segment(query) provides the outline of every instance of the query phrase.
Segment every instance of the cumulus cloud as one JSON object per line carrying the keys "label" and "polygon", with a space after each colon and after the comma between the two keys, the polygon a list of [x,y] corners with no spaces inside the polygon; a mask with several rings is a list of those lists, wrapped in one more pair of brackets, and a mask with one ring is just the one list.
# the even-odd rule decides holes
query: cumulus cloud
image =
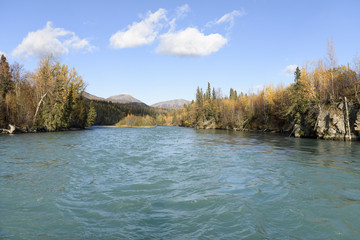
{"label": "cumulus cloud", "polygon": [[296,65],[288,65],[284,70],[283,68],[282,75],[283,75],[288,77],[293,76],[295,72],[297,67],[299,66]]}
{"label": "cumulus cloud", "polygon": [[199,56],[206,56],[218,51],[221,48],[227,43],[227,39],[219,34],[212,34],[206,35],[195,28],[190,27],[183,30],[172,33],[172,32],[164,34],[160,36],[160,43],[157,48],[157,52],[161,54],[169,55],[182,56],[190,56],[194,57]]}
{"label": "cumulus cloud", "polygon": [[[141,21],[133,23],[126,28],[117,32],[110,37],[110,46],[115,49],[130,48],[137,47],[153,43],[155,40],[159,43],[156,49],[156,53],[167,55],[182,56],[180,57],[188,56],[192,57],[203,56],[207,56],[220,50],[229,41],[224,36],[218,33],[213,33],[206,36],[200,28],[193,27],[189,27],[178,30],[176,28],[176,21],[186,16],[190,9],[189,5],[185,4],[176,8],[173,15],[168,17],[168,14],[166,10],[161,8],[154,13],[149,12]],[[211,25],[226,23],[229,25],[228,29],[233,26],[235,17],[239,16],[243,16],[247,13],[243,10],[239,11],[235,10],[209,23]]]}
{"label": "cumulus cloud", "polygon": [[94,47],[85,39],[80,39],[74,32],[68,31],[62,28],[52,28],[52,22],[48,21],[46,25],[43,29],[33,32],[29,32],[27,36],[23,40],[21,44],[20,44],[13,50],[12,55],[16,57],[22,58],[26,58],[30,56],[40,57],[51,54],[55,56],[60,56],[68,53],[70,48],[78,50],[92,51]]}
{"label": "cumulus cloud", "polygon": [[227,23],[229,24],[228,29],[230,29],[233,27],[235,19],[235,17],[241,17],[246,15],[247,13],[242,9],[241,11],[237,10],[235,10],[222,16],[222,17],[214,21],[209,22],[209,23],[205,26],[210,27],[214,25],[220,24]]}
{"label": "cumulus cloud", "polygon": [[152,43],[156,39],[158,32],[163,26],[161,20],[166,19],[166,10],[161,8],[154,13],[149,12],[144,20],[139,22],[135,22],[131,25],[129,25],[127,30],[119,31],[112,35],[110,39],[110,46],[117,49],[122,48],[127,48],[136,47]]}

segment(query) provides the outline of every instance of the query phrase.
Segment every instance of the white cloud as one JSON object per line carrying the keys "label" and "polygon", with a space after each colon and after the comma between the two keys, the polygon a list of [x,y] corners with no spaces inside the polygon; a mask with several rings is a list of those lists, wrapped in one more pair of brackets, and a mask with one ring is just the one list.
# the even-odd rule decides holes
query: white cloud
{"label": "white cloud", "polygon": [[6,54],[4,52],[0,51],[0,58],[3,54],[6,58]]}
{"label": "white cloud", "polygon": [[52,28],[52,22],[48,21],[46,25],[43,29],[33,32],[29,32],[27,36],[23,40],[21,44],[20,44],[13,50],[12,55],[16,57],[25,58],[29,56],[41,57],[49,54],[53,54],[55,56],[60,56],[68,53],[70,48],[78,50],[92,51],[94,47],[85,39],[80,39],[74,32],[68,31],[62,28]]}
{"label": "white cloud", "polygon": [[228,29],[230,29],[233,27],[235,19],[235,17],[239,16],[240,17],[245,16],[247,13],[242,9],[241,11],[237,10],[235,10],[222,16],[222,17],[214,21],[210,22],[205,26],[210,27],[214,25],[226,23],[229,23]]}
{"label": "white cloud", "polygon": [[77,36],[75,35],[70,39],[66,40],[64,43],[65,46],[68,46],[73,48],[77,50],[86,49],[88,49],[90,52],[94,47],[89,45],[89,42],[85,39],[81,39]]}
{"label": "white cloud", "polygon": [[[180,57],[188,56],[192,57],[209,55],[218,51],[228,42],[227,38],[218,33],[206,35],[198,28],[192,27],[188,27],[181,30],[176,30],[176,21],[186,16],[186,15],[190,10],[189,4],[185,4],[176,8],[173,16],[168,17],[166,10],[161,8],[154,13],[150,12],[138,22],[135,22],[127,26],[127,28],[120,30],[111,36],[110,41],[110,46],[115,49],[131,48],[153,43],[155,41],[159,41],[156,51],[157,53],[167,55],[182,56]],[[242,16],[247,13],[243,10],[240,11],[236,10],[227,14],[216,20],[209,23],[213,25],[225,23],[229,25],[228,29],[233,26],[235,17]]]}
{"label": "white cloud", "polygon": [[227,43],[227,39],[219,34],[213,34],[205,35],[198,30],[199,29],[189,27],[184,30],[172,33],[172,32],[167,33],[160,36],[160,43],[157,49],[158,53],[167,55],[184,56],[205,56],[218,51],[221,48]]}
{"label": "white cloud", "polygon": [[295,72],[297,67],[299,66],[296,65],[288,65],[284,70],[283,68],[282,75],[283,75],[288,77],[293,76]]}
{"label": "white cloud", "polygon": [[162,27],[161,20],[166,19],[166,10],[160,8],[159,10],[154,13],[149,12],[147,16],[144,20],[139,22],[135,22],[131,25],[128,26],[128,30],[124,31],[119,31],[112,35],[110,39],[110,46],[117,49],[122,48],[127,48],[136,47],[152,43],[156,39],[158,32]]}
{"label": "white cloud", "polygon": [[176,22],[177,20],[185,17],[186,15],[190,10],[190,8],[188,4],[186,4],[176,8],[175,13],[175,17],[168,21],[168,25],[170,28],[168,32],[174,32],[176,28]]}
{"label": "white cloud", "polygon": [[176,14],[177,18],[181,18],[187,15],[185,14],[188,13],[190,10],[190,8],[188,4],[184,4],[186,5],[183,5],[179,7],[176,8]]}

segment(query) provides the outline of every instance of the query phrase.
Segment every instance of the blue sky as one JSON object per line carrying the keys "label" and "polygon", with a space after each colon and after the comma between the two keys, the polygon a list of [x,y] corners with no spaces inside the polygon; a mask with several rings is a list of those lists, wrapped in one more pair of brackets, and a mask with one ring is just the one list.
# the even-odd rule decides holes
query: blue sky
{"label": "blue sky", "polygon": [[54,53],[59,61],[75,68],[88,84],[87,91],[101,97],[106,97],[122,93],[128,93],[148,104],[173,99],[182,98],[190,100],[194,98],[197,85],[206,89],[207,81],[227,94],[230,87],[240,91],[247,92],[265,84],[291,84],[294,76],[284,73],[284,69],[292,69],[291,65],[303,65],[309,60],[325,59],[327,39],[331,38],[335,44],[339,64],[351,63],[354,57],[360,56],[360,1],[292,1],[244,0],[228,1],[224,0],[160,1],[42,1],[18,1],[14,0],[1,2],[2,13],[0,45],[0,52],[5,53],[10,63],[16,61],[24,65],[28,71],[36,68],[39,57],[50,52]]}

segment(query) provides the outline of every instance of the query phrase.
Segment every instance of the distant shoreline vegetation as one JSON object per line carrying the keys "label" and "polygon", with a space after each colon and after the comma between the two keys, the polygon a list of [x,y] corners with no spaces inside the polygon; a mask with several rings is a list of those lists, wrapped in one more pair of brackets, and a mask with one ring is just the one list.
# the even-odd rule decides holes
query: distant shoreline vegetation
{"label": "distant shoreline vegetation", "polygon": [[157,115],[157,117],[153,117],[148,115],[142,116],[137,116],[130,114],[128,114],[125,118],[121,119],[115,126],[119,127],[130,128],[152,128],[158,126],[169,126],[173,125],[172,120],[174,119],[170,116],[162,115]]}

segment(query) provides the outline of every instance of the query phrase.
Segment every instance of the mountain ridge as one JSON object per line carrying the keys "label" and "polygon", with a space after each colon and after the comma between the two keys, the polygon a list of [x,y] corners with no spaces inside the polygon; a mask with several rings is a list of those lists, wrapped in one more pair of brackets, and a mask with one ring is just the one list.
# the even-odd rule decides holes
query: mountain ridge
{"label": "mountain ridge", "polygon": [[169,109],[174,108],[181,108],[185,105],[183,104],[189,104],[190,102],[190,101],[183,99],[173,99],[175,100],[171,100],[159,102],[154,104],[150,105],[151,107],[160,108],[165,108]]}
{"label": "mountain ridge", "polygon": [[146,104],[144,103],[138,99],[135,98],[129,94],[120,94],[118,95],[114,95],[107,98],[105,99],[108,101],[114,102],[117,103],[133,103]]}
{"label": "mountain ridge", "polygon": [[[143,104],[147,105],[147,104],[129,94],[120,94],[111,96],[107,98],[102,98],[84,91],[82,95],[85,99],[92,100],[110,102],[124,104],[134,103],[139,104]],[[150,106],[156,108],[164,108],[168,109],[175,108],[182,108],[184,104],[188,104],[192,101],[190,101],[183,99],[172,99],[174,100],[170,100],[158,102],[148,106]]]}

